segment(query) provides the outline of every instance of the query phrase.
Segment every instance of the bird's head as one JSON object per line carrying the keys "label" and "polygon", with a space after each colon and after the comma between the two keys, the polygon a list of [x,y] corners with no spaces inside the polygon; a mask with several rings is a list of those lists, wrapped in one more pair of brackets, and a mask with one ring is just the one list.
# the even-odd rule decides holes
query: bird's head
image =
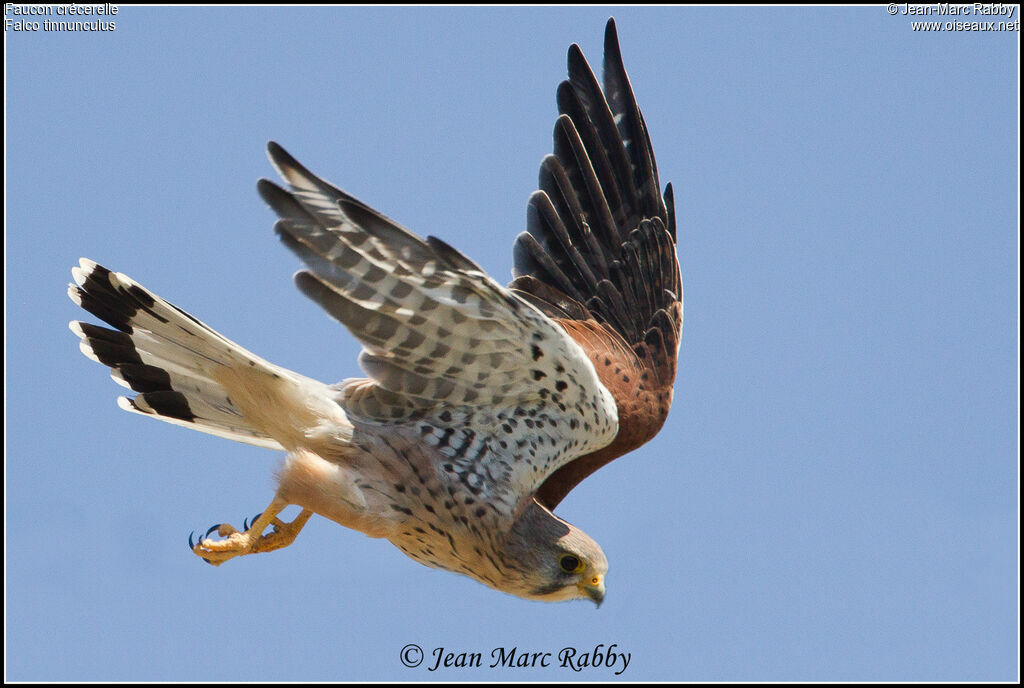
{"label": "bird's head", "polygon": [[600,606],[605,594],[604,580],[608,567],[607,558],[598,544],[583,531],[557,517],[534,500],[530,500],[516,520],[505,542],[504,558],[514,565],[514,570],[506,572],[502,582],[506,591],[524,598],[551,602],[575,599],[588,599]]}

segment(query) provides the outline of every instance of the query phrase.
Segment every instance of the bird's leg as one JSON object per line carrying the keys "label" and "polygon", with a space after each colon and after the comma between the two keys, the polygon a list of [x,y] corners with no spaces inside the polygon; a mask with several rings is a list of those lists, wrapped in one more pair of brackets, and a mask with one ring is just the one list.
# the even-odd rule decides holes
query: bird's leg
{"label": "bird's leg", "polygon": [[[270,505],[243,533],[228,524],[221,524],[215,527],[219,536],[226,538],[222,540],[213,540],[205,538],[193,546],[191,536],[189,542],[192,551],[210,564],[217,566],[237,556],[273,551],[290,545],[313,514],[312,510],[304,509],[292,522],[286,523],[278,519],[277,515],[290,504],[276,495]],[[272,527],[271,533],[263,534],[268,526]],[[215,529],[211,528],[207,535]]]}

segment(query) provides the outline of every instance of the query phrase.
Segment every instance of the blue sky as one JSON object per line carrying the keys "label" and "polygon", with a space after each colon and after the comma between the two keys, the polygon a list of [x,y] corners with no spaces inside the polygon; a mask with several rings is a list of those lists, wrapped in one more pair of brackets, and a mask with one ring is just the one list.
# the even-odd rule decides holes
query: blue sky
{"label": "blue sky", "polygon": [[[1018,463],[1019,33],[919,32],[883,8],[120,8],[108,33],[6,33],[6,330],[5,637],[8,680],[170,680],[1015,680],[1018,666]],[[274,176],[263,148],[273,138],[315,171],[419,233],[441,236],[504,281],[541,159],[549,151],[566,48],[577,41],[594,66],[600,64],[604,22],[617,18],[624,59],[651,134],[663,182],[674,182],[686,311],[675,405],[660,436],[586,480],[557,510],[600,542],[610,560],[606,604],[540,604],[503,595],[465,578],[420,566],[389,545],[315,517],[290,549],[209,568],[186,550],[188,531],[257,514],[270,500],[279,455],[123,413],[106,370],[82,357],[67,322],[84,316],[64,295],[72,266],[84,255],[130,276],[275,363],[330,382],[356,374],[357,343],[289,282],[299,263],[272,235],[273,215],[255,193],[256,178]],[[574,672],[557,661],[562,648],[604,653],[612,643],[631,663]],[[498,649],[553,653],[548,668],[489,667]],[[428,669],[436,650],[480,654],[482,667]],[[420,668],[403,667],[399,651],[414,642],[428,655]]]}

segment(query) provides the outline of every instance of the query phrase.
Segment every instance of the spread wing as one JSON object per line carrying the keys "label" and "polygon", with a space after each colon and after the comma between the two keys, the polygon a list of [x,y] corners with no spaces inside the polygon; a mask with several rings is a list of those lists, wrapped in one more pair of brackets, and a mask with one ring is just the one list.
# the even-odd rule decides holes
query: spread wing
{"label": "spread wing", "polygon": [[355,334],[364,347],[358,362],[368,377],[340,383],[338,401],[352,420],[380,436],[398,433],[436,448],[438,463],[478,494],[486,487],[487,497],[511,507],[522,497],[532,494],[543,478],[574,457],[604,446],[616,435],[616,406],[581,347],[547,316],[487,276],[479,266],[437,238],[421,239],[351,196],[313,175],[277,144],[270,143],[267,154],[291,190],[261,179],[259,193],[281,218],[275,228],[284,244],[301,258],[308,268],[296,274],[297,287]]}
{"label": "spread wing", "polygon": [[622,62],[613,19],[606,26],[602,89],[577,45],[571,45],[568,55],[569,80],[561,82],[556,95],[560,114],[554,131],[554,153],[542,160],[538,190],[529,198],[527,230],[515,240],[512,291],[557,321],[584,349],[617,402],[620,426],[616,439],[603,449],[575,459],[554,472],[538,489],[537,499],[552,510],[576,484],[606,463],[644,443],[656,434],[664,422],[671,402],[683,315],[681,280],[675,246],[676,238],[672,187],[659,192],[659,178],[650,139]]}

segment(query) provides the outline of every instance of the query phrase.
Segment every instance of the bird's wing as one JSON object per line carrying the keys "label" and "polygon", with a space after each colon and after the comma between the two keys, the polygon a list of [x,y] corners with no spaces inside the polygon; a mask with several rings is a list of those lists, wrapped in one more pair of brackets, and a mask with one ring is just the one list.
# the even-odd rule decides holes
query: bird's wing
{"label": "bird's wing", "polygon": [[542,161],[538,190],[529,198],[527,230],[515,239],[512,291],[554,319],[582,346],[616,400],[620,421],[619,436],[607,447],[571,461],[552,474],[539,488],[537,498],[552,510],[573,487],[604,464],[651,439],[663,425],[671,400],[683,317],[681,280],[675,247],[676,237],[672,185],[661,195],[658,174],[650,139],[622,62],[613,19],[606,26],[603,91],[577,44],[570,47],[568,57],[569,80],[561,82],[556,95],[560,113],[554,131],[554,153]]}
{"label": "bird's wing", "polygon": [[291,189],[261,179],[259,193],[280,217],[275,228],[284,244],[308,266],[294,277],[299,289],[347,327],[364,346],[358,362],[368,376],[339,384],[339,402],[354,422],[376,426],[378,434],[415,432],[419,441],[437,449],[438,464],[477,494],[488,485],[488,499],[507,498],[510,506],[534,491],[543,478],[574,457],[606,445],[616,434],[616,406],[581,347],[547,316],[487,276],[475,263],[437,238],[421,239],[356,199],[312,174],[277,144],[270,143],[267,154]]}

